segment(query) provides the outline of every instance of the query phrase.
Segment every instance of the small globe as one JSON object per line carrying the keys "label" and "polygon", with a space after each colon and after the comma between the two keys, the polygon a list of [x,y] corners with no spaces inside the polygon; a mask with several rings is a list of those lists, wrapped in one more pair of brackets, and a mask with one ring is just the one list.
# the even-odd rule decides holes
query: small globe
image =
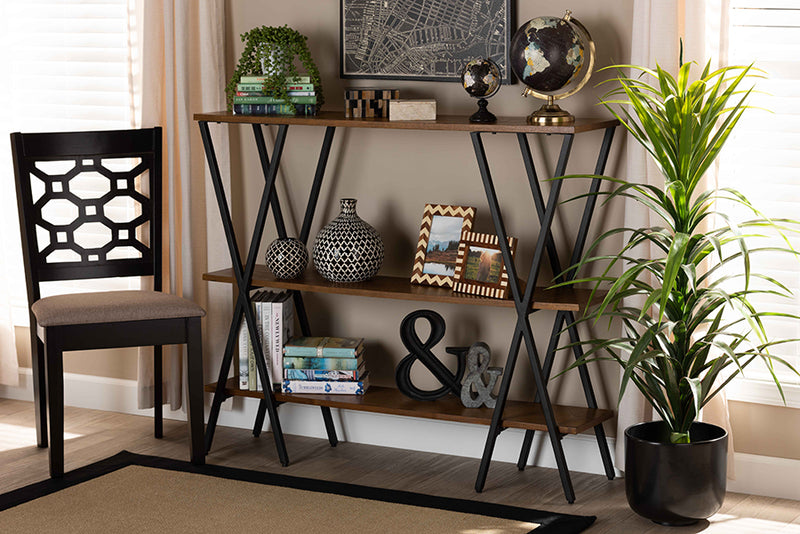
{"label": "small globe", "polygon": [[586,47],[583,37],[568,21],[563,18],[544,16],[532,19],[519,28],[512,39],[510,50],[510,64],[513,71],[520,80],[532,89],[542,92],[550,92],[559,90],[571,82],[580,72],[584,63],[584,51]]}
{"label": "small globe", "polygon": [[461,79],[462,85],[468,94],[476,98],[489,98],[499,89],[500,85],[501,77],[499,69],[495,62],[489,59],[477,58],[467,63],[461,73]]}

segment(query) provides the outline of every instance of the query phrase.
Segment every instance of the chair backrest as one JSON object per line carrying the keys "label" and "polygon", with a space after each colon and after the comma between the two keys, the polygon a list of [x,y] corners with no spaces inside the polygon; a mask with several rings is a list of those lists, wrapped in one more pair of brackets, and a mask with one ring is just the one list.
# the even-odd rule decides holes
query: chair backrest
{"label": "chair backrest", "polygon": [[[28,294],[31,304],[40,298],[39,282],[131,276],[153,276],[155,290],[161,290],[161,128],[152,129],[50,133],[11,133],[11,140]],[[83,229],[76,238],[76,231],[84,225],[91,225]]]}

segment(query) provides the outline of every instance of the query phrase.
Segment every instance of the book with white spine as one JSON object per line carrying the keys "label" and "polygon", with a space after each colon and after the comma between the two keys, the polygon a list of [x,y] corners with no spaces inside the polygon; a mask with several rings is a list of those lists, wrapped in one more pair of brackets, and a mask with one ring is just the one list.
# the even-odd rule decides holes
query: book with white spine
{"label": "book with white spine", "polygon": [[282,393],[335,394],[340,394],[363,395],[368,387],[368,371],[360,381],[324,381],[302,380],[283,380],[282,385]]}

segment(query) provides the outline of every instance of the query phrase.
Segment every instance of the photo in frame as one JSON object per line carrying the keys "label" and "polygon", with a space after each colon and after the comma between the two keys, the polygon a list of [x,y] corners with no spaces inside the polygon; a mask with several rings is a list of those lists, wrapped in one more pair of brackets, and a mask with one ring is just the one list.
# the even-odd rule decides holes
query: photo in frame
{"label": "photo in frame", "polygon": [[455,272],[459,245],[462,235],[471,231],[476,211],[474,207],[457,206],[436,204],[426,204],[422,220],[412,273],[411,282],[416,284],[449,287],[453,287],[453,276]]}
{"label": "photo in frame", "polygon": [[516,28],[512,14],[512,0],[393,0],[340,0],[340,78],[351,78],[442,81],[460,81],[461,70],[470,61],[477,58],[489,58],[497,64],[501,73],[501,84],[511,83],[509,52],[511,37]]}
{"label": "photo in frame", "polygon": [[[508,276],[503,260],[498,236],[491,234],[468,232],[464,232],[461,237],[458,252],[454,277],[453,291],[494,298],[506,298],[508,293]],[[512,259],[517,245],[517,238],[507,237]]]}

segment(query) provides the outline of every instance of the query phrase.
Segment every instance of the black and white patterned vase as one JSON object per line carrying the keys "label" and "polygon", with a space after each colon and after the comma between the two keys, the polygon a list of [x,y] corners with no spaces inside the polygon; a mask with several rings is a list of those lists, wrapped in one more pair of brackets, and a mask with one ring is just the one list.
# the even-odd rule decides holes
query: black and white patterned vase
{"label": "black and white patterned vase", "polygon": [[286,237],[274,240],[269,246],[266,252],[266,264],[268,268],[277,279],[290,279],[297,278],[304,271],[308,264],[309,257],[308,252],[304,244],[299,239]]}
{"label": "black and white patterned vase", "polygon": [[319,232],[315,241],[312,254],[315,268],[323,278],[333,282],[358,282],[368,280],[375,276],[382,265],[384,257],[384,246],[378,231],[359,217],[356,212],[356,199],[340,199],[341,213]]}

